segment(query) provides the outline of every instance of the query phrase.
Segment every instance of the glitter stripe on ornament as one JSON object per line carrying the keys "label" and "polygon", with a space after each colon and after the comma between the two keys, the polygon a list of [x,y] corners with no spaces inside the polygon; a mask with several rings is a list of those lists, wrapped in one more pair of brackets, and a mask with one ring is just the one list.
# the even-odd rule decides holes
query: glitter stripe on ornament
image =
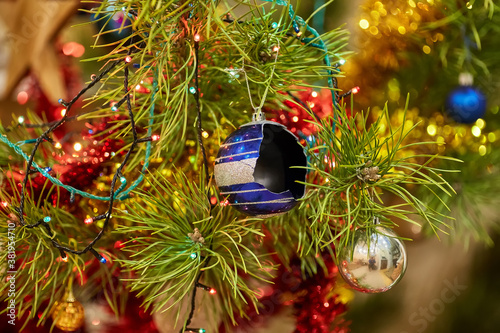
{"label": "glitter stripe on ornament", "polygon": [[233,132],[231,136],[227,138],[224,144],[228,144],[238,142],[240,142],[252,139],[262,138],[263,136],[262,129],[260,125],[255,123],[250,123],[240,127],[239,129]]}
{"label": "glitter stripe on ornament", "polygon": [[[247,183],[237,184],[233,184],[225,186],[219,186],[220,191],[221,193],[241,194],[245,193],[245,196],[249,199],[262,200],[262,196],[266,198],[263,200],[268,200],[285,199],[294,198],[292,194],[285,191],[278,193],[273,192],[269,191],[266,187],[261,184],[252,181]],[[265,193],[258,193],[261,191],[268,191]]]}
{"label": "glitter stripe on ornament", "polygon": [[229,143],[225,143],[220,146],[222,148],[223,148],[234,145],[242,143],[250,142],[254,141],[258,141],[260,144],[260,142],[262,139],[262,137],[257,138],[241,141]]}
{"label": "glitter stripe on ornament", "polygon": [[231,206],[237,206],[239,210],[242,210],[246,213],[250,213],[254,216],[272,213],[278,214],[283,213],[292,208],[297,203],[289,190],[281,193],[273,193],[260,184],[255,182],[250,182],[245,184],[236,184],[228,186],[219,186],[221,193],[232,192],[227,198]]}
{"label": "glitter stripe on ornament", "polygon": [[218,164],[215,164],[214,171],[217,175],[217,181],[218,185],[223,187],[238,184],[244,184],[254,182],[254,177],[253,175],[255,167],[257,161],[257,157],[253,158],[250,158],[243,160]]}
{"label": "glitter stripe on ornament", "polygon": [[246,140],[229,144],[230,145],[221,146],[220,150],[222,155],[225,157],[237,156],[243,153],[249,154],[250,153],[254,153],[259,151],[262,139],[258,138],[256,139]]}
{"label": "glitter stripe on ornament", "polygon": [[220,194],[224,195],[235,194],[242,193],[246,193],[255,192],[264,191],[264,189],[256,189],[252,190],[237,191],[229,192],[220,192]]}
{"label": "glitter stripe on ornament", "polygon": [[223,163],[236,161],[258,157],[259,151],[249,151],[251,152],[246,152],[222,157],[216,158],[215,163]]}
{"label": "glitter stripe on ornament", "polygon": [[256,202],[240,203],[236,202],[230,205],[236,206],[237,205],[256,205],[274,203],[286,203],[291,202],[294,200],[292,199],[275,199],[277,200],[262,201]]}

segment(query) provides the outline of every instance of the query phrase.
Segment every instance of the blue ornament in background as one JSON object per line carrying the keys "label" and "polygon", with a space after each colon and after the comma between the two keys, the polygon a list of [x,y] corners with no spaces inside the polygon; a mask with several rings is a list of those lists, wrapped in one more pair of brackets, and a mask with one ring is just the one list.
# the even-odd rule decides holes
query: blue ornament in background
{"label": "blue ornament in background", "polygon": [[290,210],[297,204],[297,199],[303,198],[305,191],[305,185],[297,182],[305,182],[307,161],[303,148],[296,137],[282,125],[274,122],[263,120],[259,120],[243,125],[230,135],[220,147],[215,163],[214,176],[221,195],[226,196],[229,204],[244,214],[259,217],[269,217],[282,214]]}
{"label": "blue ornament in background", "polygon": [[486,108],[486,98],[482,92],[478,89],[469,85],[462,85],[453,90],[448,96],[446,103],[446,108],[451,117],[458,122],[468,124],[474,122],[485,114]]}
{"label": "blue ornament in background", "polygon": [[[91,14],[91,20],[95,22],[97,26],[99,32],[103,31],[102,32],[101,38],[108,44],[117,42],[131,35],[133,31],[132,28],[132,22],[126,17],[126,13],[122,11],[119,11],[113,14],[107,14],[103,13],[99,14]],[[113,10],[112,7],[108,9]],[[121,26],[123,28],[120,30]]]}

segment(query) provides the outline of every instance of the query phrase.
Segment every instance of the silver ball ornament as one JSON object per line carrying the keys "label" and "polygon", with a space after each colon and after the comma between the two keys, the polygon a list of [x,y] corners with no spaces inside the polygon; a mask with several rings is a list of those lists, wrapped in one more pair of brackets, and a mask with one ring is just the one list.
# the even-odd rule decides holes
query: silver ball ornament
{"label": "silver ball ornament", "polygon": [[339,252],[339,271],[341,275],[348,284],[356,290],[366,293],[378,293],[387,291],[400,281],[404,274],[407,264],[407,258],[405,246],[401,240],[389,229],[381,226],[378,226],[369,233],[366,229],[360,229],[356,230],[352,241],[344,248]]}

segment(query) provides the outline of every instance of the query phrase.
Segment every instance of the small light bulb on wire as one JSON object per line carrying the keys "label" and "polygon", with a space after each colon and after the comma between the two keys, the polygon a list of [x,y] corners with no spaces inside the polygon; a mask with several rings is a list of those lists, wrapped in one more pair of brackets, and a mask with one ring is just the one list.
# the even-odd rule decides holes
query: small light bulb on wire
{"label": "small light bulb on wire", "polygon": [[130,63],[132,61],[132,57],[129,55],[127,56],[126,56],[124,60],[125,60],[126,63]]}
{"label": "small light bulb on wire", "polygon": [[360,90],[359,86],[357,86],[353,88],[352,87],[351,91],[353,94],[357,94]]}
{"label": "small light bulb on wire", "polygon": [[197,32],[194,36],[194,40],[195,42],[199,42],[200,40],[200,36]]}
{"label": "small light bulb on wire", "polygon": [[124,243],[120,241],[116,241],[114,245],[114,248],[119,249],[121,249],[126,246],[125,245]]}
{"label": "small light bulb on wire", "polygon": [[101,263],[105,264],[107,262],[106,258],[105,258],[96,251],[95,249],[91,248],[89,250]]}
{"label": "small light bulb on wire", "polygon": [[197,283],[196,286],[197,287],[209,292],[210,294],[215,295],[217,293],[216,289],[205,285],[200,283]]}
{"label": "small light bulb on wire", "polygon": [[82,145],[78,142],[76,142],[73,147],[75,151],[80,151],[82,149]]}

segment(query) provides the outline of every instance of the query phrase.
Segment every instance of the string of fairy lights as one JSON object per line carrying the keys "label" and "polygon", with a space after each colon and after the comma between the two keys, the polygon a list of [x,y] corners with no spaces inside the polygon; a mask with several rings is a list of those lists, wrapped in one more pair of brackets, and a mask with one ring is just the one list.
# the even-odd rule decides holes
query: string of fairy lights
{"label": "string of fairy lights", "polygon": [[[199,49],[200,35],[196,32],[193,37],[194,43],[195,69],[194,67],[194,86],[189,88],[190,93],[192,93],[195,99],[197,116],[197,120],[196,124],[197,128],[197,137],[202,155],[205,174],[205,179],[207,183],[207,199],[211,208],[210,209],[210,216],[212,206],[210,198],[210,180],[208,159],[203,141],[201,112],[199,84],[199,67],[200,63],[199,56]],[[181,328],[180,333],[185,332],[191,332],[204,333],[206,329],[200,328],[191,328],[187,326],[191,324],[196,306],[196,301],[197,287],[209,292],[212,295],[217,294],[215,289],[202,284],[199,282],[204,271],[203,269],[198,273],[191,295],[191,308],[187,319],[184,325],[185,328]],[[206,259],[202,268],[206,268],[210,261],[210,257],[207,258],[203,257],[200,259]],[[212,249],[212,243],[210,243],[209,248]],[[191,255],[194,260],[197,256],[196,253],[194,257]]]}
{"label": "string of fairy lights", "polygon": [[[106,259],[93,248],[103,235],[111,218],[114,200],[122,200],[128,198],[128,193],[136,188],[142,181],[143,177],[142,173],[135,182],[126,190],[127,181],[122,172],[138,143],[147,142],[145,161],[143,168],[143,172],[148,168],[151,148],[152,139],[150,127],[145,138],[138,138],[129,92],[129,73],[128,64],[132,59],[130,53],[125,58],[116,60],[100,73],[92,76],[92,81],[82,89],[68,102],[62,99],[58,101],[66,110],[59,121],[43,124],[24,124],[24,119],[20,119],[19,124],[28,128],[41,127],[49,127],[37,139],[30,139],[15,143],[11,142],[6,136],[0,136],[0,140],[15,150],[17,154],[21,155],[27,162],[25,175],[22,184],[19,207],[13,207],[17,214],[21,226],[28,228],[44,227],[53,246],[59,250],[62,260],[68,262],[67,252],[78,255],[90,252],[102,263],[107,263]],[[114,104],[112,108],[118,107],[126,102],[127,109],[133,136],[133,141],[122,162],[115,172],[111,182],[109,196],[97,196],[64,184],[58,179],[50,174],[52,167],[40,167],[34,160],[37,151],[41,144],[46,141],[56,146],[61,145],[48,136],[63,123],[77,118],[77,116],[69,117],[70,109],[79,98],[100,81],[121,62],[125,62],[124,71],[124,97],[118,102]],[[33,172],[39,172],[56,186],[62,187],[70,192],[72,201],[76,194],[92,199],[108,201],[107,212],[84,220],[86,224],[101,220],[105,220],[100,230],[92,241],[82,250],[76,250],[62,245],[56,240],[49,223],[53,220],[50,216],[46,216],[31,224],[25,222],[25,200],[28,182]],[[21,148],[22,144],[35,144],[29,156]],[[154,98],[155,92],[153,92],[150,113],[154,113]],[[121,181],[119,187],[115,190],[117,181]],[[157,82],[153,81],[154,89],[156,89]]]}

